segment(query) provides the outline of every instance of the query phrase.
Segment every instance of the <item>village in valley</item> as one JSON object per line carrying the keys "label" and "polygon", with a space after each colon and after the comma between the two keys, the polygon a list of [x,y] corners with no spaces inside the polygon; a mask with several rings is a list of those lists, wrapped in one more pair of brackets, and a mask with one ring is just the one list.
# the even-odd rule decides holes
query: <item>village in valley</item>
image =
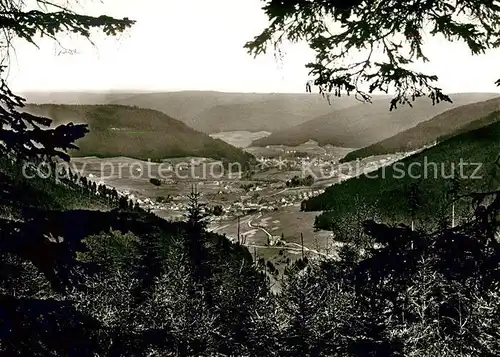
{"label": "village in valley", "polygon": [[[175,221],[185,220],[190,192],[198,191],[200,201],[205,204],[206,222],[210,231],[225,235],[229,239],[254,249],[254,253],[269,260],[277,257],[299,257],[305,252],[312,256],[335,255],[337,245],[331,232],[314,229],[313,224],[317,212],[301,212],[301,202],[323,193],[327,187],[386,166],[416,151],[376,156],[344,163],[340,161],[351,149],[321,146],[311,141],[296,147],[277,146],[251,147],[244,149],[257,157],[257,163],[248,171],[232,171],[216,160],[192,157],[165,160],[161,163],[143,162],[126,158],[106,159],[106,165],[113,165],[113,169],[103,169],[104,160],[96,158],[74,158],[78,170],[90,179],[117,189],[120,193],[144,208],[163,218]],[[276,254],[276,249],[286,253]]]}

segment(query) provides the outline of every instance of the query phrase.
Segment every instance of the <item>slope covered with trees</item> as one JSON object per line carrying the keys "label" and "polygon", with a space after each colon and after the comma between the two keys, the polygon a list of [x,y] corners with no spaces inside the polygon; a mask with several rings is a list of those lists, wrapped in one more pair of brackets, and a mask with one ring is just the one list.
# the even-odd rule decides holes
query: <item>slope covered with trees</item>
{"label": "slope covered with trees", "polygon": [[[413,103],[413,107],[404,106],[395,111],[388,111],[391,99],[374,99],[372,103],[363,103],[340,110],[336,110],[302,124],[277,132],[253,142],[252,145],[258,146],[275,145],[282,145],[295,146],[311,140],[317,141],[321,145],[331,144],[335,146],[353,148],[363,147],[400,133],[449,109],[463,105],[498,97],[498,94],[490,93],[461,93],[452,95],[453,103],[444,102],[434,105],[428,100],[424,98],[419,98]],[[332,103],[339,99],[333,98]]]}
{"label": "slope covered with trees", "polygon": [[[13,177],[17,164],[3,163],[1,170],[2,196],[0,255],[0,319],[2,326],[0,353],[11,356],[36,355],[40,356],[63,355],[93,356],[98,355],[147,356],[153,351],[165,355],[176,353],[195,355],[237,350],[253,348],[245,329],[258,331],[264,327],[256,318],[265,306],[256,309],[256,304],[269,293],[263,276],[253,264],[251,256],[246,248],[232,244],[224,237],[206,232],[202,220],[202,206],[193,193],[187,222],[171,223],[157,217],[128,202],[124,204],[115,191],[96,186],[84,178],[70,178],[57,182],[52,179]],[[25,194],[13,197],[6,194],[8,188],[12,194],[20,192]],[[233,321],[235,311],[242,317]]]}
{"label": "slope covered with trees", "polygon": [[489,100],[465,105],[452,109],[446,111],[427,121],[421,123],[410,129],[404,131],[381,141],[350,153],[341,161],[345,162],[375,155],[389,154],[399,152],[410,151],[418,149],[435,141],[439,141],[462,132],[469,131],[490,124],[499,118],[496,115],[488,116],[488,114],[500,110],[500,98],[495,98]]}
{"label": "slope covered with trees", "polygon": [[320,96],[312,94],[267,94],[262,100],[245,103],[235,103],[215,106],[204,111],[196,117],[195,127],[204,132],[209,133],[213,133],[225,131],[237,131],[241,130],[254,132],[263,131],[275,132],[308,122],[318,116],[337,110],[356,105],[358,102],[352,97],[346,97],[334,102],[331,106]]}
{"label": "slope covered with trees", "polygon": [[208,91],[147,92],[129,92],[111,91],[109,92],[29,92],[23,94],[29,103],[40,104],[69,104],[74,105],[111,104],[131,106],[159,111],[184,123],[198,131],[209,133],[214,133],[222,131],[236,131],[240,130],[249,131],[275,131],[284,129],[304,122],[337,109],[348,107],[360,103],[352,97],[341,98],[330,105],[323,97],[308,93],[239,93]]}
{"label": "slope covered with trees", "polygon": [[[368,222],[362,224],[366,241],[375,246],[359,254],[360,245],[346,246],[340,250],[340,260],[316,261],[310,256],[287,267],[279,294],[274,295],[259,263],[254,263],[246,247],[230,243],[226,238],[205,231],[203,206],[193,191],[186,222],[171,223],[140,210],[124,208],[101,211],[82,209],[51,210],[34,208],[23,213],[21,222],[2,217],[0,296],[1,301],[0,320],[5,328],[1,336],[0,353],[11,356],[37,355],[120,356],[214,356],[302,356],[311,354],[333,356],[358,356],[367,353],[384,356],[398,353],[420,355],[428,353],[444,355],[447,350],[455,356],[479,355],[494,356],[499,347],[498,312],[500,301],[497,292],[499,249],[494,245],[482,215],[456,230],[442,229],[430,234]],[[29,244],[35,251],[15,249],[23,243]],[[85,189],[96,201],[98,196]]]}
{"label": "slope covered with trees", "polygon": [[[325,211],[316,218],[315,227],[330,230],[340,226],[349,229],[358,226],[365,219],[378,219],[386,222],[410,224],[414,218],[418,228],[435,229],[444,221],[451,221],[451,203],[455,200],[457,221],[468,219],[471,212],[471,200],[466,198],[460,199],[456,198],[475,192],[497,191],[500,187],[500,168],[497,161],[500,150],[500,120],[493,124],[452,137],[435,146],[408,157],[391,165],[329,187],[323,194],[303,202],[302,209],[309,211]],[[417,192],[418,202],[414,202],[410,199],[412,190]],[[499,119],[500,113],[494,112],[490,117]],[[457,192],[451,193],[452,186],[456,186]]]}
{"label": "slope covered with trees", "polygon": [[70,151],[73,156],[87,156],[112,157],[125,156],[138,159],[158,161],[165,158],[194,156],[211,158],[231,162],[249,163],[253,161],[253,156],[220,140],[211,138],[205,134],[196,131],[181,122],[155,110],[117,105],[57,105],[53,104],[37,105],[31,104],[25,107],[28,112],[49,117],[53,120],[54,125],[70,122],[87,124],[91,132],[76,142],[80,150]]}
{"label": "slope covered with trees", "polygon": [[214,133],[222,131],[274,131],[287,128],[314,118],[319,115],[330,112],[336,108],[341,108],[357,104],[353,98],[344,98],[332,106],[320,97],[306,93],[234,93],[191,91],[183,91],[167,93],[146,93],[123,99],[115,100],[115,104],[133,105],[143,108],[149,108],[158,110],[171,116],[177,118],[196,130],[208,133]]}

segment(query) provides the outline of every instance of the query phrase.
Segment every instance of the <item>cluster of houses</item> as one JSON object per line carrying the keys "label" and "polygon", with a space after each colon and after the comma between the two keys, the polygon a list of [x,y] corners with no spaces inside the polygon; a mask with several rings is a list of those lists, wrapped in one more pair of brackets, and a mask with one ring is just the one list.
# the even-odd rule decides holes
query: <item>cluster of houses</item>
{"label": "cluster of houses", "polygon": [[296,201],[300,201],[317,196],[325,192],[324,191],[323,189],[317,189],[319,190],[304,191],[298,194],[295,199]]}
{"label": "cluster of houses", "polygon": [[246,195],[240,196],[239,200],[223,206],[224,214],[218,219],[223,220],[259,212],[270,212],[279,210],[280,208],[292,206],[299,204],[304,200],[319,195],[325,191],[322,189],[316,189],[314,190],[309,190],[280,196],[266,198],[267,197],[259,198],[253,198],[252,196]]}
{"label": "cluster of houses", "polygon": [[298,157],[276,158],[263,158],[259,159],[262,168],[277,168],[282,170],[299,169],[303,168],[305,166],[309,167],[313,166],[317,166],[319,167],[336,164],[339,161],[332,156],[316,157],[308,156],[303,157]]}

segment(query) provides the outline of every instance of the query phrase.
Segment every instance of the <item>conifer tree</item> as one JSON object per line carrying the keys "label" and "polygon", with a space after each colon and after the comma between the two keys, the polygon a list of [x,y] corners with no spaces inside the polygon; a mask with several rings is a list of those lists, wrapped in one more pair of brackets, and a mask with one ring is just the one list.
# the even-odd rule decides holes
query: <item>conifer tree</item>
{"label": "conifer tree", "polygon": [[208,253],[205,246],[206,242],[206,233],[205,229],[207,224],[205,218],[208,216],[205,210],[206,205],[200,202],[201,195],[196,186],[192,186],[192,189],[188,197],[189,200],[187,208],[187,221],[188,227],[186,241],[186,248],[191,267],[191,272],[196,291],[192,293],[201,293],[207,300],[210,306],[212,302],[211,281],[211,270],[208,258]]}
{"label": "conifer tree", "polygon": [[[19,268],[29,266],[38,271],[39,279],[51,282],[47,290],[41,289],[36,292],[19,290],[20,286],[12,291],[0,289],[0,354],[11,356],[33,356],[66,355],[93,356],[102,353],[98,334],[101,327],[96,320],[77,311],[70,301],[65,301],[64,295],[71,286],[79,281],[71,273],[75,265],[75,252],[80,247],[71,239],[60,241],[58,235],[46,237],[46,225],[57,224],[57,217],[35,210],[20,223],[0,218],[0,254],[12,257]],[[25,100],[11,91],[6,80],[8,58],[14,38],[34,45],[41,35],[57,41],[58,37],[70,32],[90,39],[92,32],[100,30],[106,35],[115,35],[130,27],[134,22],[128,19],[117,19],[107,16],[91,16],[78,13],[70,9],[69,4],[62,5],[48,1],[36,0],[32,2],[5,0],[0,3],[1,66],[0,71],[0,155],[16,162],[29,161],[38,163],[43,160],[53,168],[57,159],[69,160],[67,150],[76,148],[74,142],[85,135],[88,127],[71,123],[50,128],[51,119],[30,114],[23,110]],[[15,270],[21,273],[20,280],[31,280],[25,269],[4,269],[6,261],[1,260],[0,284],[7,282],[16,275]]]}

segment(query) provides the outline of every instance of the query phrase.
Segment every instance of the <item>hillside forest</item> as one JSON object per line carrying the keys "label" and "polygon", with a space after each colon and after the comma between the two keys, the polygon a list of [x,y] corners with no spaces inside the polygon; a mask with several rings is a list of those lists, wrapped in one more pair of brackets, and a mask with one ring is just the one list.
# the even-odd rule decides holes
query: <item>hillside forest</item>
{"label": "hillside forest", "polygon": [[[298,356],[412,356],[416,357],[499,356],[500,347],[500,182],[500,124],[496,110],[483,115],[484,126],[461,129],[439,140],[439,144],[404,160],[402,165],[421,160],[424,154],[440,162],[455,162],[462,158],[483,163],[483,180],[475,182],[440,179],[426,181],[350,179],[303,203],[303,210],[321,210],[315,226],[332,231],[339,242],[338,259],[305,255],[287,266],[278,291],[272,289],[276,271],[263,260],[255,259],[246,246],[206,229],[206,208],[195,188],[189,195],[189,206],[184,222],[167,221],[134,204],[114,190],[70,171],[62,180],[25,177],[24,163],[44,163],[54,169],[60,161],[69,161],[78,141],[86,152],[99,143],[99,117],[115,122],[129,121],[136,108],[110,105],[96,107],[74,106],[25,107],[25,100],[11,91],[3,78],[0,91],[0,352],[1,356]],[[475,52],[492,47],[500,35],[500,6],[494,1],[356,1],[348,3],[268,0],[263,9],[271,24],[246,47],[257,55],[276,38],[306,39],[319,60],[310,66],[324,100],[335,100],[335,95],[356,94],[369,101],[369,94],[355,85],[363,79],[376,89],[392,85],[395,94],[386,111],[396,111],[410,103],[413,95],[438,104],[452,100],[432,84],[434,78],[403,68],[411,60],[398,53],[399,46],[388,40],[402,33],[416,56],[422,55],[418,36],[427,20],[446,36],[462,38]],[[21,1],[1,1],[0,27],[9,35],[32,43],[40,33],[55,39],[68,32],[87,38],[96,30],[112,37],[135,25],[133,20],[80,14],[67,7],[46,3],[42,10],[27,10]],[[390,62],[375,64],[375,75],[366,73],[363,64],[346,74],[336,66],[334,48],[351,48],[384,43]],[[134,139],[135,151],[139,156],[153,129],[185,131],[186,139],[202,133],[151,109],[152,124],[142,138]],[[167,150],[210,150],[217,154],[229,150],[235,160],[246,160],[244,152],[203,136],[194,137],[207,141],[184,146],[182,141],[157,147],[159,158]],[[347,31],[327,37],[322,19],[328,14]],[[464,12],[482,20],[472,24],[454,22],[452,16]],[[91,125],[64,120],[65,115],[92,116]],[[108,150],[119,150],[119,134],[102,144]],[[446,213],[455,204],[458,220],[452,225]],[[56,111],[62,118],[54,125],[45,110]]]}

